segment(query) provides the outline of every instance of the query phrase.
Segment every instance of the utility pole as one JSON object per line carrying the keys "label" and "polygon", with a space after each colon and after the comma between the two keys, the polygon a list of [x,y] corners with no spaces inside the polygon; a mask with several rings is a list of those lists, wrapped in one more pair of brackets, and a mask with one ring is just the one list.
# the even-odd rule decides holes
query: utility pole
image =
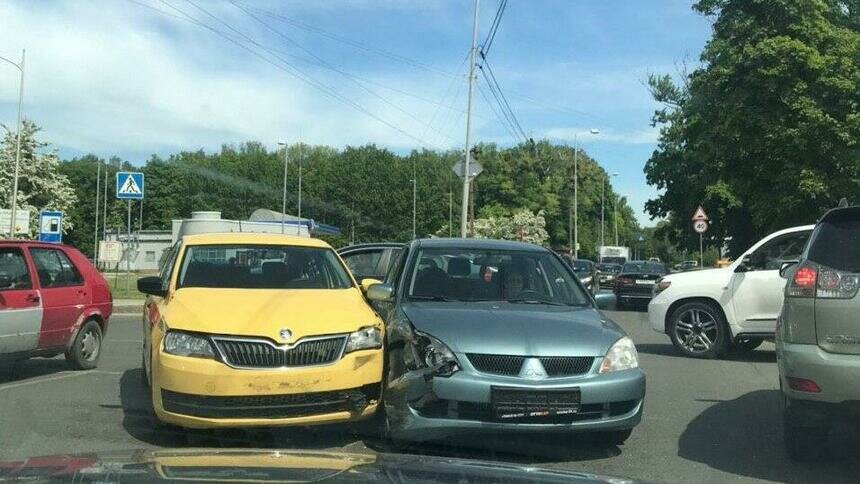
{"label": "utility pole", "polygon": [[94,241],[93,257],[94,265],[98,265],[98,254],[99,246],[98,242],[99,224],[99,206],[100,186],[101,174],[100,170],[101,166],[101,161],[97,159],[97,183],[96,190],[95,211],[94,209],[95,217]]}
{"label": "utility pole", "polygon": [[106,240],[106,234],[107,224],[106,219],[108,200],[107,196],[108,188],[108,168],[106,164],[104,181],[103,188],[103,205],[102,228],[102,240]]}
{"label": "utility pole", "polygon": [[463,195],[461,210],[461,237],[467,237],[468,218],[470,187],[470,180],[469,176],[470,172],[471,150],[471,117],[473,86],[475,78],[477,34],[479,5],[479,0],[475,0],[474,5],[472,40],[470,54],[470,63],[468,83],[468,91],[466,121],[465,160],[464,164]]}
{"label": "utility pole", "polygon": [[283,146],[284,154],[284,165],[283,180],[282,203],[282,209],[281,216],[282,220],[281,226],[282,230],[281,233],[285,235],[286,209],[287,178],[288,156],[287,144],[284,142],[278,142],[278,146]]}
{"label": "utility pole", "polygon": [[453,191],[449,190],[449,214],[448,235],[450,239],[452,237],[453,223]]}
{"label": "utility pole", "polygon": [[605,246],[604,232],[605,220],[605,188],[607,180],[607,176],[602,179],[601,190],[601,218],[600,241],[600,245]]}
{"label": "utility pole", "polygon": [[17,137],[12,194],[11,205],[10,238],[14,239],[16,235],[16,222],[17,200],[21,145],[22,127],[22,111],[25,67],[25,50],[22,50],[22,55],[20,65],[6,58],[0,57],[0,59],[16,67],[20,72],[19,95],[17,117]]}
{"label": "utility pole", "polygon": [[300,142],[299,148],[300,150],[300,158],[298,161],[298,190],[297,215],[300,219],[302,216],[302,175],[304,156],[304,152]]}
{"label": "utility pole", "polygon": [[416,167],[416,163],[413,157],[412,164],[413,171],[412,184],[412,240],[416,239],[416,235],[417,229],[416,225],[417,213],[417,188]]}
{"label": "utility pole", "polygon": [[578,259],[578,153],[579,149],[576,136],[575,134],[574,141],[574,202],[573,241],[572,250],[574,260]]}
{"label": "utility pole", "polygon": [[614,230],[615,246],[618,246],[618,235],[617,212],[617,208],[618,198],[620,197],[616,197],[613,204],[613,210]]}

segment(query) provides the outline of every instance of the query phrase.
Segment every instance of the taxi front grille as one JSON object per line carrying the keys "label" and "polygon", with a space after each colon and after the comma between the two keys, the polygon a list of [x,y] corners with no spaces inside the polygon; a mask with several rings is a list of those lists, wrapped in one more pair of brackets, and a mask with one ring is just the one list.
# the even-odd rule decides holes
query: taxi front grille
{"label": "taxi front grille", "polygon": [[346,341],[345,335],[331,337],[317,338],[302,341],[292,347],[278,347],[265,340],[214,337],[213,340],[226,364],[237,368],[275,368],[312,366],[332,363],[341,357]]}

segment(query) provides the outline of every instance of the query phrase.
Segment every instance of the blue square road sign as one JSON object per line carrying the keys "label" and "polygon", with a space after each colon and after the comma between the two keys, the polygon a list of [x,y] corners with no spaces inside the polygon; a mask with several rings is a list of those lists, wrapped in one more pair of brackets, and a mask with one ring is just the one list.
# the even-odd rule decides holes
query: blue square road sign
{"label": "blue square road sign", "polygon": [[140,200],[144,198],[144,174],[140,172],[116,172],[116,198],[122,200]]}
{"label": "blue square road sign", "polygon": [[62,228],[63,212],[59,211],[52,211],[44,210],[40,212],[39,229],[39,241],[54,243],[62,243]]}

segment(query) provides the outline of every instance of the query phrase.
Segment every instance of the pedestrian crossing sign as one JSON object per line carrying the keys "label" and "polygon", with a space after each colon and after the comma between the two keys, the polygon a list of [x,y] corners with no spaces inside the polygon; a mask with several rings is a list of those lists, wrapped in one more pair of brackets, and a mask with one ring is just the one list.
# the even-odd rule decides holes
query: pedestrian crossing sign
{"label": "pedestrian crossing sign", "polygon": [[116,172],[116,198],[122,200],[139,200],[144,198],[144,174],[140,172]]}

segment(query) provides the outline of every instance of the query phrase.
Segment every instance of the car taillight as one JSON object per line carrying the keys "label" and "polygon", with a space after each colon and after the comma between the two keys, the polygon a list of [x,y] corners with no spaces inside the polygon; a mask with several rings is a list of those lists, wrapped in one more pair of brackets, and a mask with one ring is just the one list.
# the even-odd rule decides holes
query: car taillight
{"label": "car taillight", "polygon": [[795,271],[792,279],[789,283],[787,294],[793,297],[815,297],[815,287],[818,274],[816,267],[810,264],[799,267]]}
{"label": "car taillight", "polygon": [[860,275],[856,274],[852,274],[822,266],[819,269],[816,296],[818,298],[853,298],[857,293],[860,286]]}
{"label": "car taillight", "polygon": [[822,391],[815,381],[808,379],[792,377],[787,377],[787,380],[791,389],[797,391],[809,393],[819,393]]}
{"label": "car taillight", "polygon": [[792,279],[789,283],[787,294],[793,297],[811,297],[831,299],[849,299],[854,297],[860,288],[860,275],[837,270],[825,266],[821,266],[811,263],[807,263],[797,269]]}

